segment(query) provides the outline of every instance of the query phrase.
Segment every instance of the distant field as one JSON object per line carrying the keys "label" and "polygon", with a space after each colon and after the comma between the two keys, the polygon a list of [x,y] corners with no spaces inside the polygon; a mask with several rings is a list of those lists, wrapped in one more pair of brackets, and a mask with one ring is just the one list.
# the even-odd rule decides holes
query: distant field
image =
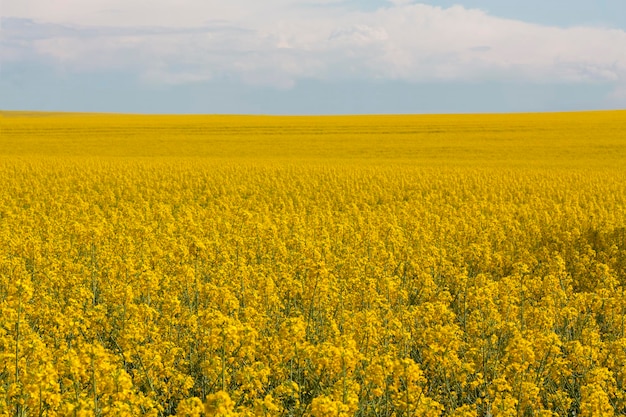
{"label": "distant field", "polygon": [[0,122],[0,416],[317,416],[589,417],[626,415],[626,111],[577,113],[491,115],[291,117],[237,116],[145,116],[1,112]]}
{"label": "distant field", "polygon": [[274,117],[254,116],[141,116],[3,112],[0,155],[166,157],[185,157],[223,159],[318,160],[324,161],[393,162],[431,166],[449,165],[563,166],[572,167],[599,166],[620,167],[626,155],[626,111],[608,112],[494,115]]}

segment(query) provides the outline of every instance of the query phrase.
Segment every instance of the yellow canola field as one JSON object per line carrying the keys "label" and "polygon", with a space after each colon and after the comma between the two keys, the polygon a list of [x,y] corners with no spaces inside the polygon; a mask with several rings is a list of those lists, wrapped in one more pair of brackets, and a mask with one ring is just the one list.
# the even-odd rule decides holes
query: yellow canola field
{"label": "yellow canola field", "polygon": [[552,114],[320,117],[87,115],[2,112],[0,120],[0,416],[434,416],[620,416],[626,411],[626,111]]}

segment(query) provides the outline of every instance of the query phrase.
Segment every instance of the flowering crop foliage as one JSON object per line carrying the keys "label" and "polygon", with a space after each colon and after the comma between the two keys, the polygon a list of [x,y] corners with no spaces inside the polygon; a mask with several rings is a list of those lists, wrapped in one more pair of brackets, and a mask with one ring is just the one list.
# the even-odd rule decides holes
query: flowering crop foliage
{"label": "flowering crop foliage", "polygon": [[3,113],[0,145],[0,415],[13,416],[543,416],[613,416],[626,414],[626,112],[534,115],[336,117],[324,118],[121,116]]}

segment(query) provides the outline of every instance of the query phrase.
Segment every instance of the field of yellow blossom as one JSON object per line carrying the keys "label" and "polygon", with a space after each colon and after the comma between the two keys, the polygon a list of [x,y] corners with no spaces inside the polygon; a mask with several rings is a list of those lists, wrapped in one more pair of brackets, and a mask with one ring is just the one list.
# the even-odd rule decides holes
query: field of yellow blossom
{"label": "field of yellow blossom", "polygon": [[626,111],[550,114],[299,117],[227,116],[145,116],[1,112],[0,120],[0,416],[242,416],[389,417],[620,416],[626,411]]}

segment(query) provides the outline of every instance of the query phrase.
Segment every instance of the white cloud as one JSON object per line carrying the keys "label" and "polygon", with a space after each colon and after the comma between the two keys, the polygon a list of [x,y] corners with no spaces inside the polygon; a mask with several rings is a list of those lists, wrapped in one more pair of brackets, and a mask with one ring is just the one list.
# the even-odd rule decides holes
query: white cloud
{"label": "white cloud", "polygon": [[307,15],[318,6],[341,4],[343,0],[270,0],[265,1],[243,0],[224,1],[220,0],[53,0],[3,0],[3,16],[23,17],[43,21],[66,24],[133,27],[138,26],[161,26],[176,27],[199,26],[208,22],[221,21],[238,22],[247,26],[263,22],[271,25],[276,18],[288,18],[305,10]]}
{"label": "white cloud", "polygon": [[2,56],[4,60],[44,59],[69,71],[97,71],[120,70],[132,71],[145,80],[156,83],[185,83],[220,77],[241,80],[246,83],[288,88],[300,79],[396,79],[410,81],[452,80],[461,81],[507,80],[539,82],[613,83],[619,96],[626,88],[626,31],[593,27],[562,28],[543,26],[491,16],[480,10],[471,10],[458,6],[445,9],[399,0],[389,2],[387,6],[371,12],[355,11],[334,0],[307,1],[307,7],[295,0],[269,0],[264,2],[207,0],[93,0],[10,0],[4,7],[4,14],[35,19],[37,24],[13,21],[4,32]]}

